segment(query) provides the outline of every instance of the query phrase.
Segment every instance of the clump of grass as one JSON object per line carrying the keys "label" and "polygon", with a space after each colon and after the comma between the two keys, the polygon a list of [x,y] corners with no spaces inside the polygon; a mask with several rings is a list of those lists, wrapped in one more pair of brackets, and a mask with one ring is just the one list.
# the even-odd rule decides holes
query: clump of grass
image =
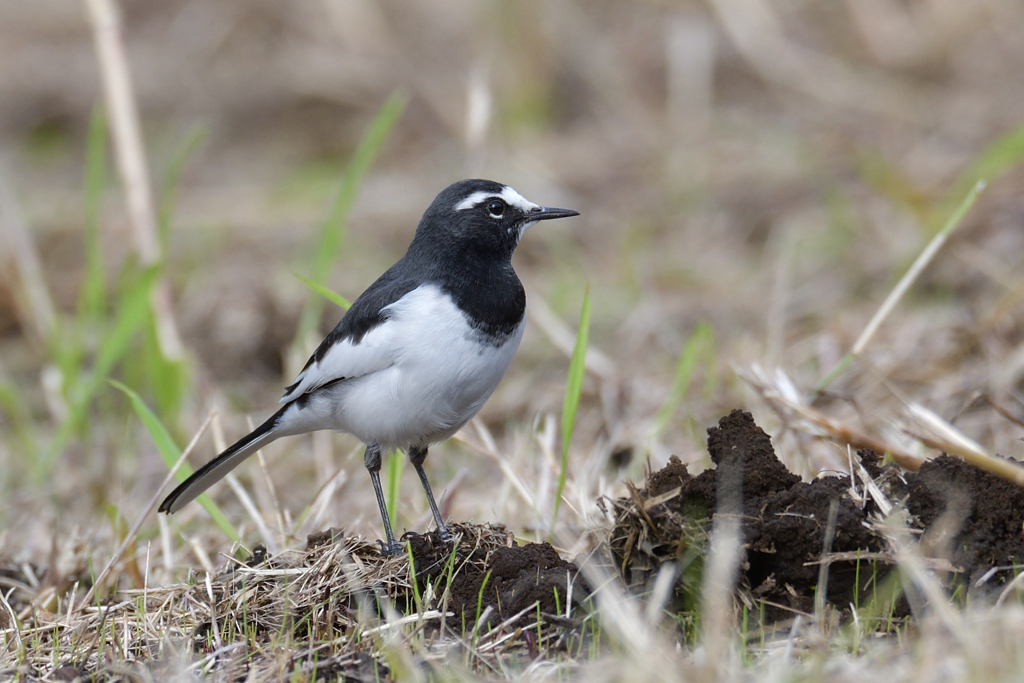
{"label": "clump of grass", "polygon": [[[92,117],[87,142],[84,188],[84,214],[83,231],[85,270],[74,315],[69,320],[57,319],[49,346],[49,355],[60,374],[60,391],[68,407],[46,449],[31,460],[34,481],[41,482],[49,476],[62,452],[74,439],[87,438],[91,430],[92,416],[109,412],[109,400],[100,395],[108,378],[119,375],[156,400],[160,414],[173,431],[177,431],[177,414],[188,388],[187,364],[181,358],[169,358],[157,340],[158,313],[154,307],[154,291],[165,270],[162,261],[146,266],[133,258],[124,263],[112,287],[107,281],[106,263],[101,238],[99,213],[107,180],[106,157],[107,132],[106,117],[102,109],[97,107]],[[203,138],[200,133],[192,133],[173,157],[166,174],[161,196],[160,233],[165,238],[173,217],[173,202],[184,166]]]}
{"label": "clump of grass", "polygon": [[582,392],[583,382],[586,372],[586,354],[589,335],[590,317],[590,290],[589,285],[585,289],[576,339],[570,363],[563,403],[561,431],[562,435],[560,466],[550,529],[550,533],[553,534],[559,511],[568,472],[569,451]]}
{"label": "clump of grass", "polygon": [[[316,292],[340,305],[339,298],[327,295],[324,284],[340,253],[347,225],[347,220],[366,175],[405,109],[407,97],[396,91],[383,105],[365,132],[347,165],[330,212],[321,229],[313,254],[308,277],[299,277]],[[311,340],[318,336],[318,329],[324,309],[324,297],[309,297],[301,313],[293,344],[301,356],[308,352]]]}
{"label": "clump of grass", "polygon": [[[424,591],[416,574],[416,557],[382,556],[374,543],[336,533],[314,540],[303,550],[290,550],[271,557],[261,553],[242,559],[229,558],[212,574],[190,572],[186,581],[155,586],[121,568],[117,574],[119,600],[77,604],[83,587],[73,579],[65,591],[56,594],[52,610],[61,616],[61,628],[51,628],[36,605],[44,589],[25,586],[8,592],[0,608],[0,648],[8,647],[0,670],[11,660],[47,673],[62,663],[80,669],[83,675],[102,675],[124,665],[157,677],[200,671],[219,679],[240,676],[268,676],[287,662],[287,669],[311,676],[344,673],[351,676],[369,661],[381,676],[417,658],[444,671],[447,653],[432,646],[439,636],[465,644],[464,667],[476,673],[520,664],[530,649],[522,633],[537,634],[532,646],[564,653],[563,641],[578,627],[558,615],[533,615],[533,608],[497,623],[485,619],[492,597],[484,581],[463,629],[449,607],[449,592],[470,570],[486,572],[487,558],[495,551],[508,549],[511,537],[504,529],[456,523],[452,529],[462,546],[451,551],[440,578]],[[106,656],[111,647],[123,657],[125,664],[111,664]],[[6,576],[21,577],[24,570],[0,565]],[[12,637],[21,639],[10,660]],[[407,615],[395,610],[405,605]]]}

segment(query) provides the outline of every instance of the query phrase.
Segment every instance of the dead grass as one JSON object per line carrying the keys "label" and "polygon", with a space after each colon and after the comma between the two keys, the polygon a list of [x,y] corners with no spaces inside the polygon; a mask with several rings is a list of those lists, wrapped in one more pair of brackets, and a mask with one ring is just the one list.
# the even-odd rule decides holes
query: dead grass
{"label": "dead grass", "polygon": [[[414,576],[408,556],[382,557],[377,545],[333,531],[309,538],[309,547],[268,556],[262,546],[243,561],[225,553],[214,572],[189,571],[183,581],[150,586],[150,566],[120,568],[121,577],[142,587],[124,588],[91,603],[80,600],[89,575],[53,577],[48,569],[12,565],[3,567],[5,662],[4,676],[18,672],[32,678],[61,667],[105,680],[128,674],[157,680],[199,674],[222,680],[277,678],[283,676],[364,676],[385,678],[409,665],[428,671],[463,667],[468,676],[519,667],[541,653],[555,661],[567,651],[565,634],[580,627],[582,617],[542,613],[537,603],[497,620],[489,617],[493,606],[468,615],[454,610],[451,589],[468,572],[485,570],[495,550],[512,548],[512,534],[500,528],[459,524],[452,526],[459,546],[435,581]],[[434,568],[420,556],[414,565],[425,574]]]}
{"label": "dead grass", "polygon": [[[157,303],[180,332],[188,367],[188,388],[169,427],[177,444],[186,443],[212,411],[221,415],[191,460],[201,461],[272,406],[308,350],[289,346],[307,291],[289,272],[309,273],[310,251],[345,162],[374,111],[398,87],[411,102],[358,195],[330,287],[354,295],[399,255],[420,212],[441,185],[463,176],[494,176],[541,200],[582,210],[583,222],[528,234],[515,266],[530,291],[531,324],[513,370],[474,426],[428,458],[432,481],[447,482],[441,505],[452,520],[501,521],[522,541],[555,539],[564,558],[598,556],[617,514],[597,501],[620,499],[673,454],[695,469],[707,465],[704,430],[735,406],[751,410],[790,469],[806,477],[852,467],[847,446],[885,449],[910,465],[943,450],[1019,457],[1024,413],[1024,206],[1021,201],[1021,7],[1010,0],[816,3],[722,0],[699,4],[614,2],[516,3],[156,3],[124,2],[126,49],[154,186],[193,125],[206,127],[206,142],[184,167],[163,249],[170,295]],[[214,495],[246,544],[273,547],[266,562],[251,569],[197,505],[170,520],[145,514],[167,470],[135,416],[113,389],[96,395],[83,426],[44,478],[33,475],[74,402],[69,361],[54,352],[53,331],[83,337],[80,368],[86,376],[101,352],[99,327],[77,324],[81,291],[87,278],[82,180],[89,117],[103,90],[85,4],[15,3],[0,9],[0,102],[0,164],[0,677],[146,680],[311,677],[314,663],[325,677],[492,680],[582,677],[595,680],[977,680],[1021,677],[1024,616],[1014,587],[1004,598],[946,607],[936,566],[916,557],[912,538],[886,551],[930,604],[907,626],[881,616],[809,614],[769,627],[692,576],[690,585],[724,621],[702,633],[696,616],[671,620],[659,609],[668,579],[652,564],[639,600],[622,591],[607,562],[591,563],[583,579],[604,591],[567,621],[531,614],[475,630],[442,625],[444,591],[417,599],[403,559],[381,561],[360,537],[377,538],[379,521],[354,442],[327,434],[276,445]],[[590,354],[558,525],[551,524],[558,475],[559,418],[575,322],[586,282],[593,298]],[[112,310],[138,215],[125,209],[120,186],[108,177],[96,211]],[[863,348],[858,343],[874,313],[979,177],[990,183],[976,205]],[[400,489],[399,526],[423,532],[430,516],[412,477]],[[138,334],[115,375],[134,388],[148,386],[142,360],[151,341]],[[81,599],[119,547],[125,548],[98,603]],[[303,551],[305,536],[333,525],[347,528],[343,542]],[[682,355],[702,322],[711,342],[682,378]],[[466,525],[465,536],[492,550],[508,545],[506,532]],[[637,523],[634,560],[668,548]],[[859,356],[823,393],[814,391],[846,352]],[[716,566],[733,566],[727,537]]]}

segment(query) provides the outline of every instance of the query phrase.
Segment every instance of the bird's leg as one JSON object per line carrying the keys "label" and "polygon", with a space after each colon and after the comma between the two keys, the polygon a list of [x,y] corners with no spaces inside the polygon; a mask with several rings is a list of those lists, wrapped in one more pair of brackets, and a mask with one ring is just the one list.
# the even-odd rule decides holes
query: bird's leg
{"label": "bird's leg", "polygon": [[402,552],[401,546],[395,541],[380,480],[379,472],[381,468],[381,453],[378,444],[368,444],[364,456],[364,463],[370,475],[384,527],[387,541],[386,546],[381,542],[383,554],[392,555]]}
{"label": "bird's leg", "polygon": [[426,447],[411,447],[408,452],[409,457],[421,481],[426,493],[428,501],[430,507],[442,540],[446,542],[451,541],[451,536],[448,529],[443,520],[434,497],[423,466],[428,450]]}

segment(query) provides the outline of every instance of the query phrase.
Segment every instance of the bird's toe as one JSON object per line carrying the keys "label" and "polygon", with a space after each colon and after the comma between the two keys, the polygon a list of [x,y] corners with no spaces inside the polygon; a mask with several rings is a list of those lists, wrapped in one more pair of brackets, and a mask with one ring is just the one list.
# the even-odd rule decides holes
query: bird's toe
{"label": "bird's toe", "polygon": [[389,557],[404,554],[404,551],[402,545],[396,541],[392,541],[388,543],[383,540],[378,539],[377,543],[379,544],[381,555]]}

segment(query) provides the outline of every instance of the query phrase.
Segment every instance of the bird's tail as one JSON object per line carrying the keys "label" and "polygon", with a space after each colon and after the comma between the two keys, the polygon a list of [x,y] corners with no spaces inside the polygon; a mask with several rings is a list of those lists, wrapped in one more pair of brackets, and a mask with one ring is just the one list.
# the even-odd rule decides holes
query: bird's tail
{"label": "bird's tail", "polygon": [[292,405],[288,405],[277,412],[249,434],[242,438],[195,472],[168,495],[160,505],[159,511],[170,514],[178,511],[227,474],[248,457],[264,446],[284,435],[276,429],[283,414]]}

